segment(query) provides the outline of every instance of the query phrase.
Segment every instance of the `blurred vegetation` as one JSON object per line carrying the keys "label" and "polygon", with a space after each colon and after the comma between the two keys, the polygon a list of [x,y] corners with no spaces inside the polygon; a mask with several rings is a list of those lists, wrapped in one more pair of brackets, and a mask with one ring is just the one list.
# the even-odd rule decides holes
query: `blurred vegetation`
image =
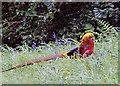
{"label": "blurred vegetation", "polygon": [[[95,33],[100,34],[99,35],[95,35],[97,39],[99,37],[97,36],[104,33],[105,35],[101,35],[104,37],[107,33],[107,35],[112,34],[110,33],[108,34],[107,32],[113,32],[112,30],[119,32],[120,22],[120,2],[72,2],[24,2],[2,2],[2,23],[3,27],[2,32],[3,33],[2,38],[3,44],[7,44],[9,46],[14,48],[19,45],[25,44],[26,43],[30,46],[32,46],[33,42],[37,43],[35,44],[36,46],[41,44],[42,43],[48,43],[52,41],[53,42],[57,39],[72,38],[79,41],[82,34],[88,31],[91,31]],[[115,27],[117,28],[112,28]]]}

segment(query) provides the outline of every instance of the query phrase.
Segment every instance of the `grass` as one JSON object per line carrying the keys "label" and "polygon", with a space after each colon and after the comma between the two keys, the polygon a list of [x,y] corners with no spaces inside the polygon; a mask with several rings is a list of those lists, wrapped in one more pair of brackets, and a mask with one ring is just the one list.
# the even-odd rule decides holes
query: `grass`
{"label": "grass", "polygon": [[[52,60],[44,62],[37,63],[33,65],[27,66],[13,70],[2,73],[2,83],[5,84],[50,84],[118,84],[118,62],[118,42],[117,38],[109,38],[110,41],[108,42],[102,41],[104,42],[95,42],[95,46],[94,53],[90,56],[88,58],[82,59],[70,59],[66,57],[67,58],[59,58],[55,60]],[[2,47],[2,50],[5,52],[1,52],[2,56],[2,61],[0,62],[2,65],[2,70],[7,69],[18,64],[23,63],[31,59],[32,59],[45,56],[48,55],[53,55],[54,53],[54,48],[56,48],[56,53],[62,53],[75,47],[77,45],[63,44],[60,46],[56,46],[52,44],[48,44],[47,46],[39,46],[37,50],[34,50],[30,48],[26,45],[19,47],[21,50],[21,52],[15,51],[12,48],[8,47],[7,49]]]}

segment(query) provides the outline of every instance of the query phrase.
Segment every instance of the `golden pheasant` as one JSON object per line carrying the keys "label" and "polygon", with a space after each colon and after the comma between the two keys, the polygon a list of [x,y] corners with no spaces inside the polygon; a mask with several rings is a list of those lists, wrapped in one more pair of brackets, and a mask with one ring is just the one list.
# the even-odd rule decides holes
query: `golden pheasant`
{"label": "golden pheasant", "polygon": [[29,65],[33,65],[32,64],[40,62],[54,59],[58,58],[62,58],[67,56],[71,56],[76,52],[80,54],[80,58],[85,57],[85,58],[93,53],[94,47],[94,39],[93,41],[94,34],[92,33],[87,33],[82,37],[81,41],[80,46],[73,49],[68,52],[62,53],[64,54],[59,54],[48,56],[46,56],[42,58],[37,58],[29,61],[25,63],[21,64],[18,65],[13,67],[6,70],[0,71],[3,72],[8,71],[14,69],[22,67]]}

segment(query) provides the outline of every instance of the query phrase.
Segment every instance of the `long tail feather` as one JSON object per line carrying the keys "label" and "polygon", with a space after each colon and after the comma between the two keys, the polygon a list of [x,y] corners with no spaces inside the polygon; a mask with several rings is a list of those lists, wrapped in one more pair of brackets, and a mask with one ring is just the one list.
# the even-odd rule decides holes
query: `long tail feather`
{"label": "long tail feather", "polygon": [[65,56],[62,54],[55,54],[57,55],[46,56],[42,58],[38,58],[34,59],[22,64],[20,64],[14,67],[10,68],[9,69],[0,71],[0,72],[4,72],[9,71],[14,69],[19,68],[30,65],[32,65],[32,64],[44,61],[46,61],[58,58],[63,58]]}

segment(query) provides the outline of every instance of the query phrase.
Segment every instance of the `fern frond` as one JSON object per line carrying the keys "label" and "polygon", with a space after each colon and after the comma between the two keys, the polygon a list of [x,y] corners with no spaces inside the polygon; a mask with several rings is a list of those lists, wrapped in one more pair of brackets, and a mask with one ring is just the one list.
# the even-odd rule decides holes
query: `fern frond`
{"label": "fern frond", "polygon": [[97,22],[97,24],[102,28],[100,29],[96,28],[102,33],[105,34],[106,33],[110,33],[111,32],[117,35],[115,29],[112,25],[109,24],[109,22],[99,19],[94,17],[95,18],[91,18]]}
{"label": "fern frond", "polygon": [[108,41],[108,39],[106,38],[111,37],[113,38],[113,36],[117,37],[118,35],[118,34],[115,29],[111,24],[110,26],[110,23],[104,20],[103,20],[93,17],[92,20],[95,20],[99,27],[98,29],[97,27],[98,32],[99,30],[101,34],[98,34],[99,39],[97,40],[102,41]]}

